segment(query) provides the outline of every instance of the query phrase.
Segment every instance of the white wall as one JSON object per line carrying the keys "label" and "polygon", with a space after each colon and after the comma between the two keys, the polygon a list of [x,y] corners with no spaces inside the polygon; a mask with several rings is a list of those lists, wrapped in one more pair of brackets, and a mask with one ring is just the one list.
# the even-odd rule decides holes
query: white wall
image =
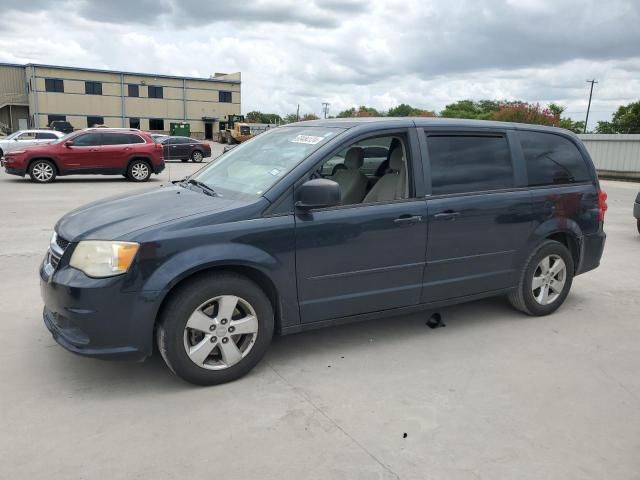
{"label": "white wall", "polygon": [[582,140],[590,154],[598,171],[610,172],[631,173],[640,174],[640,134],[579,134],[578,137]]}

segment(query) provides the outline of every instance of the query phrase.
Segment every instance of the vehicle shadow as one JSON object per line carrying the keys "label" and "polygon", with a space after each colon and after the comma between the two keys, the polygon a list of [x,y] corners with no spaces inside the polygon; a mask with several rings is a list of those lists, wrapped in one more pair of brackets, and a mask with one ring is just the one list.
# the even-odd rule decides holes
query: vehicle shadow
{"label": "vehicle shadow", "polygon": [[[74,183],[80,184],[87,183],[127,183],[136,184],[121,176],[105,176],[100,178],[90,177],[57,177],[54,182],[46,184],[37,184],[31,181],[27,178],[9,178],[4,180],[10,183],[24,183],[41,186],[44,185],[55,185],[61,183],[73,184]],[[142,185],[152,183],[161,183],[166,182],[166,180],[151,177],[147,182],[141,182],[137,185]]]}
{"label": "vehicle shadow", "polygon": [[[422,336],[425,342],[435,341],[440,333],[476,328],[480,324],[490,332],[492,326],[502,322],[535,321],[535,319],[515,311],[504,298],[496,297],[437,310],[441,315],[443,325],[440,329],[428,324],[433,310],[399,317],[391,317],[320,329],[282,337],[275,337],[266,356],[253,371],[240,380],[216,388],[227,390],[237,388],[246,389],[253,382],[261,383],[280,366],[299,364],[317,356],[319,361],[349,355],[354,356],[364,349],[370,350],[372,342],[383,342],[387,348],[395,346],[400,349],[407,340]],[[111,362],[73,357],[61,365],[51,368],[64,368],[72,375],[74,384],[85,385],[88,390],[92,384],[99,385],[100,396],[111,396],[130,395],[139,392],[162,394],[189,389],[198,388],[183,381],[171,373],[164,363],[159,353],[155,353],[152,357],[141,363],[121,362]]]}

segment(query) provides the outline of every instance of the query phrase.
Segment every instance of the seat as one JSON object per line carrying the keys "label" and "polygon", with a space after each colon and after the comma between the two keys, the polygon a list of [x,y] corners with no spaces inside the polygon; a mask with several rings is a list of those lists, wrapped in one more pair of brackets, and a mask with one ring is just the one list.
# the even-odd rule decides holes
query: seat
{"label": "seat", "polygon": [[380,202],[406,198],[407,194],[406,181],[407,176],[406,171],[406,162],[404,156],[402,144],[398,142],[390,155],[388,172],[381,177],[365,197],[363,201],[365,203]]}
{"label": "seat", "polygon": [[367,178],[360,170],[364,161],[364,150],[359,147],[352,147],[347,152],[345,156],[344,163],[345,168],[337,170],[335,174],[329,178],[339,184],[341,191],[341,204],[351,204],[360,203],[365,195],[368,182]]}

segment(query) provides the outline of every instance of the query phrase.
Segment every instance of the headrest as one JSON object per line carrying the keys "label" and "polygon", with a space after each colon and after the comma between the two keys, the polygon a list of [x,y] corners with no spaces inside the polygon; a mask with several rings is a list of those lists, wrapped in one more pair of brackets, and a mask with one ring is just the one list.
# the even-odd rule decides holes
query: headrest
{"label": "headrest", "polygon": [[364,150],[360,147],[351,147],[347,152],[345,156],[344,164],[348,169],[360,169],[364,162]]}
{"label": "headrest", "polygon": [[403,149],[401,144],[398,144],[391,153],[389,161],[389,169],[393,171],[400,171],[403,165]]}

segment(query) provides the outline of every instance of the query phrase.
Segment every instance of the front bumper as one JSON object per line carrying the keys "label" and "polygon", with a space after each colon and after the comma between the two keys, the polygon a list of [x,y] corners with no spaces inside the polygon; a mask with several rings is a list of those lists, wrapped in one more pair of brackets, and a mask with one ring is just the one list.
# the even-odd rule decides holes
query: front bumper
{"label": "front bumper", "polygon": [[[634,205],[633,211],[633,215],[636,219],[640,220],[640,202],[635,202]],[[640,197],[640,194],[639,195]]]}
{"label": "front bumper", "polygon": [[26,172],[24,168],[20,168],[20,163],[22,162],[17,162],[5,156],[0,161],[0,166],[5,168],[6,173],[20,176],[24,176]]}
{"label": "front bumper", "polygon": [[84,356],[108,359],[141,360],[153,353],[153,337],[155,321],[158,305],[156,292],[127,292],[125,286],[126,275],[104,279],[93,279],[70,267],[53,268],[45,259],[40,267],[40,283],[41,295],[45,305],[43,315],[45,325],[57,343],[69,351]]}

